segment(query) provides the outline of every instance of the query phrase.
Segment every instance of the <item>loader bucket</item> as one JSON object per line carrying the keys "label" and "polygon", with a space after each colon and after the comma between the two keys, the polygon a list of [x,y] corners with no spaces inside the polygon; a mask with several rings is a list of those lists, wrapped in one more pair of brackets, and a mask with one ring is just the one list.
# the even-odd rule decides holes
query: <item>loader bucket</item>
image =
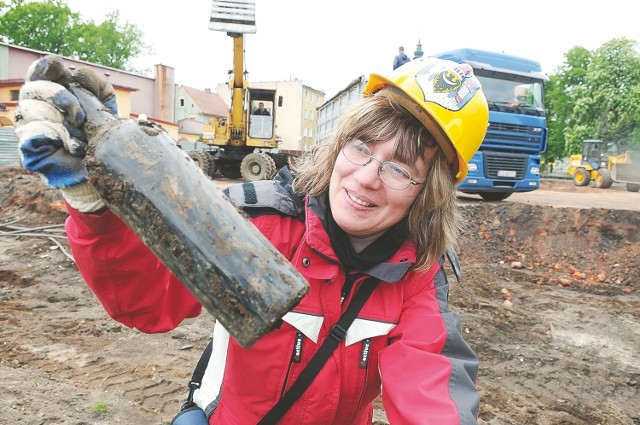
{"label": "loader bucket", "polygon": [[611,169],[611,176],[614,181],[624,183],[629,183],[640,184],[640,164],[624,163],[620,163],[618,164],[614,164]]}
{"label": "loader bucket", "polygon": [[209,27],[212,30],[238,34],[251,33],[256,33],[255,16],[255,0],[213,0],[212,5]]}

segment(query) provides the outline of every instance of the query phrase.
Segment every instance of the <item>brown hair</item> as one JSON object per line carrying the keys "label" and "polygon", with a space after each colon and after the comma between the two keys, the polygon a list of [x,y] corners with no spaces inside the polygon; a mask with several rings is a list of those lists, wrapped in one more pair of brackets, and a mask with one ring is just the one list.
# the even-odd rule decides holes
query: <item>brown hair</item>
{"label": "brown hair", "polygon": [[[434,138],[420,122],[394,100],[383,96],[364,96],[362,101],[352,107],[343,115],[330,139],[315,147],[311,159],[296,166],[293,187],[297,192],[315,196],[327,193],[335,162],[345,142],[356,139],[371,142],[384,142],[396,137],[396,152],[394,158],[401,163],[412,164],[420,157],[425,157],[426,147],[437,146]],[[454,177],[442,151],[438,148],[429,163],[429,169],[424,186],[409,211],[408,220],[409,232],[417,247],[417,261],[415,266],[416,270],[427,270],[450,247],[455,246],[460,224]]]}

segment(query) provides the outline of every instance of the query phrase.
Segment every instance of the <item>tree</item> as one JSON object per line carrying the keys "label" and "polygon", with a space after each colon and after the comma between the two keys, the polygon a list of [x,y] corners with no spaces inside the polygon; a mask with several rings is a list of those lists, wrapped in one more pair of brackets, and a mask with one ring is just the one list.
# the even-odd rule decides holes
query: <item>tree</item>
{"label": "tree", "polygon": [[147,47],[142,40],[143,34],[136,26],[127,22],[119,24],[119,12],[113,12],[107,16],[105,21],[97,25],[92,20],[86,21],[82,20],[80,15],[71,11],[65,0],[50,0],[35,2],[27,2],[25,0],[0,1],[0,39],[8,43],[120,69],[131,70],[130,60],[136,57]]}
{"label": "tree", "polygon": [[583,90],[579,90],[574,113],[578,122],[584,125],[591,124],[596,138],[625,145],[640,145],[639,141],[635,136],[638,132],[640,121],[640,56],[637,50],[637,42],[626,38],[618,38],[603,44],[595,53],[592,61],[587,69],[586,83]]}
{"label": "tree", "polygon": [[583,139],[597,139],[632,146],[640,146],[640,56],[637,50],[637,42],[626,38],[618,38],[605,43],[593,53],[581,47],[575,47],[566,54],[564,63],[550,79],[546,86],[546,99],[549,121],[549,149],[544,158],[549,159],[558,155],[564,156],[581,152]]}
{"label": "tree", "polygon": [[586,70],[592,59],[592,55],[588,50],[581,47],[574,47],[565,54],[565,61],[558,69],[556,74],[550,76],[549,80],[545,85],[547,117],[547,124],[549,132],[547,151],[542,155],[546,162],[554,162],[565,155],[565,139],[567,128],[571,126],[572,111],[574,106],[573,94],[577,87],[584,85]]}

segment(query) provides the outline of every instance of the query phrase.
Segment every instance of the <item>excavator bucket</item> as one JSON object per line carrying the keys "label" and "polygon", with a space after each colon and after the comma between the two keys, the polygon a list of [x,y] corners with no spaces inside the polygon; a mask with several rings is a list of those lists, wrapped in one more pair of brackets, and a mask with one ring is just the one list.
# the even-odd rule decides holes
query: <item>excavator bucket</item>
{"label": "excavator bucket", "polygon": [[213,0],[212,5],[209,29],[223,32],[240,34],[256,32],[255,17],[255,0]]}

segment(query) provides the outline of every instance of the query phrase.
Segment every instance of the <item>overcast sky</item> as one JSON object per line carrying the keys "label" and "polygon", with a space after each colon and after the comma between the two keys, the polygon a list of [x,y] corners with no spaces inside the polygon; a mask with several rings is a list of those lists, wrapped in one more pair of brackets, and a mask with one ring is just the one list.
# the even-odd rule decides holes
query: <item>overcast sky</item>
{"label": "overcast sky", "polygon": [[[425,55],[463,47],[500,51],[541,61],[543,73],[552,74],[562,63],[566,52],[577,45],[593,51],[612,38],[624,37],[640,41],[640,25],[631,0],[588,1],[580,0],[539,0],[528,2],[511,0],[459,1],[399,0],[388,1],[376,0],[256,0],[256,33],[245,35],[245,64],[250,82],[300,79],[306,85],[324,92],[330,98],[358,76],[372,72],[385,73],[391,70],[393,59],[400,44],[411,57],[419,40]],[[67,0],[72,11],[80,13],[82,17],[100,23],[108,12],[119,10],[121,22],[127,21],[137,26],[144,34],[144,41],[154,49],[134,64],[139,68],[151,68],[158,62],[175,68],[176,83],[201,89],[210,88],[227,81],[227,71],[232,68],[233,42],[226,33],[208,30],[211,0],[115,0],[105,1]]]}

